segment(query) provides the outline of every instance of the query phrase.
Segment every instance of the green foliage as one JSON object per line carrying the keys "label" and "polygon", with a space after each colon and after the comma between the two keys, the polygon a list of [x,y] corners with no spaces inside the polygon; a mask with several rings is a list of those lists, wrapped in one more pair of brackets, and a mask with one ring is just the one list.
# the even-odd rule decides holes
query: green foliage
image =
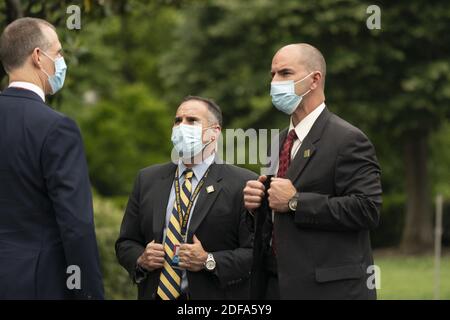
{"label": "green foliage", "polygon": [[115,252],[115,243],[119,234],[119,229],[123,215],[123,211],[121,210],[109,200],[104,199],[98,196],[94,196],[94,206],[96,229],[97,242],[98,244],[103,277],[104,282],[105,294],[105,299],[135,299],[137,295],[137,287],[133,285],[128,273],[118,264]]}
{"label": "green foliage", "polygon": [[[83,132],[92,183],[101,195],[127,195],[130,191],[138,169],[170,159],[170,135],[173,113],[176,106],[170,107],[164,99],[163,81],[158,75],[158,58],[171,38],[168,30],[176,19],[175,9],[160,2],[143,3],[139,1],[128,1],[125,7],[112,8],[112,12],[119,11],[119,14],[111,14],[103,19],[93,19],[88,15],[76,40],[63,42],[67,52],[69,66],[66,85],[61,94],[60,109],[78,120]],[[69,39],[74,34],[65,30],[62,36]]]}
{"label": "green foliage", "polygon": [[427,1],[416,1],[412,4],[392,2],[381,6],[382,18],[382,29],[370,31],[366,27],[366,9],[368,5],[357,0],[335,1],[326,0],[304,1],[287,0],[279,1],[260,0],[238,1],[223,1],[217,0],[186,6],[182,14],[175,41],[165,57],[164,70],[170,70],[166,84],[178,93],[194,92],[216,98],[225,110],[225,118],[229,124],[245,115],[247,125],[283,125],[279,116],[277,123],[265,116],[269,112],[273,115],[268,94],[270,60],[276,50],[286,43],[307,42],[319,47],[328,61],[327,100],[332,108],[373,134],[385,134],[390,137],[402,136],[412,130],[432,130],[444,119],[450,116],[450,107],[447,103],[450,97],[450,62],[448,58],[450,42],[441,40],[447,36],[447,29],[450,16],[450,4],[441,1],[437,7],[429,5]]}
{"label": "green foliage", "polygon": [[105,195],[119,195],[128,194],[131,190],[136,174],[138,170],[151,164],[163,162],[170,160],[170,125],[172,117],[165,104],[149,94],[144,85],[137,84],[119,88],[109,100],[100,101],[89,109],[81,120],[82,130],[85,141],[85,146],[93,185]]}
{"label": "green foliage", "polygon": [[374,248],[387,247],[394,247],[399,245],[404,225],[404,216],[405,196],[402,194],[396,193],[398,194],[388,194],[383,197],[383,205],[380,218],[380,224],[375,232],[371,232],[371,243]]}
{"label": "green foliage", "polygon": [[[368,30],[366,24],[368,3],[357,0],[209,0],[155,0],[149,1],[127,0],[107,0],[47,1],[0,1],[0,24],[1,28],[20,15],[41,17],[55,24],[65,51],[68,71],[64,90],[49,99],[51,105],[76,119],[82,130],[93,186],[101,196],[114,196],[114,200],[95,197],[97,231],[108,299],[134,298],[136,293],[126,273],[115,261],[114,246],[123,213],[123,208],[138,170],[149,165],[169,160],[171,122],[176,108],[183,97],[190,94],[211,97],[223,108],[225,128],[281,128],[287,126],[287,118],[271,106],[269,91],[271,59],[276,50],[287,43],[306,42],[313,44],[323,52],[327,62],[326,97],[329,108],[365,131],[375,145],[382,169],[384,200],[381,226],[372,236],[374,246],[389,246],[398,244],[404,222],[405,195],[404,190],[405,161],[402,142],[414,132],[430,133],[430,173],[433,195],[440,193],[450,200],[450,68],[448,32],[450,17],[450,3],[446,1],[429,2],[424,0],[410,2],[386,1],[381,4],[381,30]],[[411,287],[402,286],[399,281],[422,277],[413,270],[425,270],[421,261],[408,262],[402,279],[403,261],[383,260],[379,263],[386,266],[385,288],[380,293],[381,298],[410,297]],[[71,3],[82,7],[82,30],[65,29],[66,9]],[[445,214],[444,243],[449,243],[449,224]],[[428,292],[416,296],[430,298],[428,282],[422,284]],[[6,79],[1,72],[2,84],[6,86]]]}
{"label": "green foliage", "polygon": [[[391,2],[381,4],[381,30],[369,30],[366,25],[368,3],[355,0],[276,1],[264,0],[234,1],[216,0],[183,7],[173,45],[162,61],[163,70],[170,70],[165,84],[178,94],[192,92],[215,98],[224,110],[225,125],[230,127],[281,128],[287,125],[287,117],[274,111],[270,103],[269,90],[271,58],[277,49],[289,43],[305,42],[313,44],[321,50],[327,60],[326,103],[331,110],[363,130],[375,144],[382,169],[382,180],[385,202],[381,220],[387,223],[376,232],[374,243],[382,245],[398,243],[405,215],[405,161],[413,161],[404,156],[404,142],[418,133],[425,136],[445,125],[450,117],[450,61],[448,57],[450,42],[443,40],[448,38],[448,23],[450,16],[450,3],[442,1],[431,7],[427,1],[419,0],[413,3]],[[432,181],[434,188],[446,191],[449,187],[450,173],[444,152],[435,152],[444,149],[449,150],[450,142],[441,135],[433,138],[433,174],[440,177]],[[185,53],[180,59],[179,52]]]}
{"label": "green foliage", "polygon": [[[76,5],[81,8],[82,18],[82,25],[84,26],[85,19],[94,20],[100,20],[114,12],[119,12],[120,4],[125,1],[101,0],[51,0],[29,1],[18,0],[14,1],[4,1],[0,2],[0,29],[2,30],[11,22],[21,17],[34,17],[44,19],[52,23],[57,29],[61,42],[64,43],[64,47],[71,57],[73,45],[79,41],[80,31],[66,29],[66,19],[70,16],[67,12],[67,8],[72,5]],[[6,85],[6,74],[2,68],[0,68],[0,82]],[[61,101],[60,98],[55,99],[49,98],[58,105]]]}
{"label": "green foliage", "polygon": [[431,164],[430,162],[431,179],[433,183],[433,195],[441,194],[450,202],[450,162],[450,121],[447,121],[431,138],[430,146],[431,152]]}

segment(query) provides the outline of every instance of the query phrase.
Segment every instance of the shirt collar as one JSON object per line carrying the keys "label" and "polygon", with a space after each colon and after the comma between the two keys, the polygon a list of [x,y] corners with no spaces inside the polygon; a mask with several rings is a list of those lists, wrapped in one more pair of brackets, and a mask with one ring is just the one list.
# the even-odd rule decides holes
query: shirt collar
{"label": "shirt collar", "polygon": [[[192,169],[193,172],[195,177],[199,180],[201,179],[207,170],[214,161],[216,156],[214,152],[212,155],[211,155],[202,162],[198,164],[193,165],[191,169]],[[179,162],[178,166],[180,177],[183,173],[187,168],[180,159]]]}
{"label": "shirt collar", "polygon": [[29,90],[35,93],[45,102],[45,95],[42,89],[38,86],[32,83],[23,81],[14,81],[10,83],[8,87],[15,87],[22,88],[28,90]]}
{"label": "shirt collar", "polygon": [[294,127],[291,116],[289,130],[288,132],[293,129],[295,129],[295,131],[300,142],[301,144],[311,129],[317,119],[325,108],[325,104],[323,101],[316,109],[309,114],[299,123]]}

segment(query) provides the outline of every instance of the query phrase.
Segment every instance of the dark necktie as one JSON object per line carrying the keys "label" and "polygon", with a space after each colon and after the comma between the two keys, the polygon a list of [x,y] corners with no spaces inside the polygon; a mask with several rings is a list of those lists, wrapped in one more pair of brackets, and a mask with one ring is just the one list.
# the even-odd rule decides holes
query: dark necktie
{"label": "dark necktie", "polygon": [[295,140],[298,139],[297,135],[294,129],[293,129],[291,130],[290,130],[286,138],[283,143],[282,149],[280,151],[279,162],[279,166],[277,174],[277,177],[284,178],[287,171],[289,167],[291,160],[291,151]]}
{"label": "dark necktie", "polygon": [[[280,151],[279,162],[279,166],[277,174],[277,177],[284,178],[287,171],[289,167],[291,160],[291,152],[294,142],[298,137],[294,129],[291,129],[283,143],[282,149]],[[272,230],[272,247],[274,255],[276,255],[275,236],[274,231],[274,227]]]}

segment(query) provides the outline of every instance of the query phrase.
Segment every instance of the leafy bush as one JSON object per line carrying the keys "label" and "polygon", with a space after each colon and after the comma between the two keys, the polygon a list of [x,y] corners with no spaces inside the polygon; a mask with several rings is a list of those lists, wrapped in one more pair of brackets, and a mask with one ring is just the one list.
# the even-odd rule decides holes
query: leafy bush
{"label": "leafy bush", "polygon": [[94,207],[96,228],[96,232],[104,283],[106,299],[135,299],[137,296],[137,289],[133,284],[125,269],[122,268],[117,261],[114,246],[119,234],[119,230],[123,215],[123,211],[110,200],[105,199],[98,196],[94,196]]}
{"label": "leafy bush", "polygon": [[91,108],[80,120],[89,166],[92,184],[101,195],[108,196],[126,195],[130,192],[138,170],[151,164],[169,161],[171,148],[170,135],[172,124],[172,113],[166,105],[152,96],[144,85],[137,84],[121,87],[114,95],[112,100],[102,100]]}

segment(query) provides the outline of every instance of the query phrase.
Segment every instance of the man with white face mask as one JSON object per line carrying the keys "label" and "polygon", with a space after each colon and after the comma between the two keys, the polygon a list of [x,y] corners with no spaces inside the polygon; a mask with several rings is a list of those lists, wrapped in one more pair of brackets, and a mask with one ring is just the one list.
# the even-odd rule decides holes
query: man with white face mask
{"label": "man with white face mask", "polygon": [[252,256],[252,236],[246,224],[246,212],[243,201],[242,189],[247,181],[257,177],[253,172],[230,165],[216,163],[216,148],[222,125],[222,114],[219,106],[209,99],[198,97],[187,97],[181,104],[176,113],[171,139],[174,146],[174,153],[181,158],[177,161],[149,167],[140,171],[137,178],[124,215],[119,238],[116,244],[116,252],[119,262],[129,273],[138,286],[138,299],[182,300],[187,299],[249,299],[249,278]]}
{"label": "man with white face mask", "polygon": [[62,48],[54,27],[44,20],[32,18],[21,18],[7,25],[0,39],[0,58],[9,78],[9,86],[0,95],[0,299],[103,299],[103,287],[94,226],[91,190],[81,134],[75,122],[64,115],[51,109],[45,102],[45,95],[54,94],[62,88],[67,68],[62,53]]}
{"label": "man with white face mask", "polygon": [[373,145],[361,131],[332,113],[326,108],[324,89],[326,69],[325,61],[321,53],[310,45],[302,43],[285,46],[276,53],[272,61],[272,80],[270,93],[274,107],[289,116],[289,127],[282,131],[278,139],[279,153],[273,156],[272,178],[263,175],[257,180],[248,182],[244,190],[245,206],[255,221],[254,264],[252,270],[252,297],[260,299],[376,299],[376,290],[368,278],[372,278],[373,262],[370,242],[369,231],[378,226],[381,197],[380,169]]}

